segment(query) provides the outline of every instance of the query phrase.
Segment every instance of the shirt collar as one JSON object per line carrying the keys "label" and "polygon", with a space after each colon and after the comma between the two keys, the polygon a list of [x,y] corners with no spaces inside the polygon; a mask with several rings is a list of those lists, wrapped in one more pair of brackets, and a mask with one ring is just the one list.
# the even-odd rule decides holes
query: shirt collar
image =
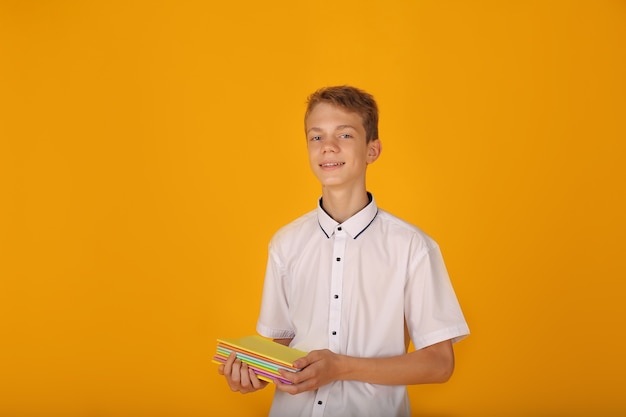
{"label": "shirt collar", "polygon": [[320,228],[327,238],[332,237],[339,226],[351,237],[355,239],[372,223],[378,213],[378,207],[371,193],[368,192],[368,196],[370,200],[368,205],[341,224],[340,224],[329,216],[322,207],[322,198],[318,199],[317,215]]}

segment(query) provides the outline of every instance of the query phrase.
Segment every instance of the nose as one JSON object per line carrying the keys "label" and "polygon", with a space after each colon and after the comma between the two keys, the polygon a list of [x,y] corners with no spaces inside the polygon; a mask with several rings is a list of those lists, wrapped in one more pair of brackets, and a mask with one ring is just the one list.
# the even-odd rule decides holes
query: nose
{"label": "nose", "polygon": [[337,140],[334,138],[330,138],[326,140],[325,140],[322,148],[322,152],[324,153],[331,152],[335,153],[339,151]]}

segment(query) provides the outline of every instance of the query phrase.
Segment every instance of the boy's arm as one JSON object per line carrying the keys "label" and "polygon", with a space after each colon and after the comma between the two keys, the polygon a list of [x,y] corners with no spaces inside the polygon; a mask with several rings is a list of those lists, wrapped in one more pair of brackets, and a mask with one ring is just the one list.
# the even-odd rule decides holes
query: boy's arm
{"label": "boy's arm", "polygon": [[374,384],[395,385],[408,385],[446,382],[452,375],[454,368],[454,354],[451,341],[447,340],[433,345],[398,356],[382,358],[360,358],[337,354],[326,349],[312,351],[306,356],[296,361],[293,365],[303,369],[299,373],[281,372],[283,376],[294,383],[286,384],[277,383],[277,389],[293,394],[316,389],[331,382],[338,380],[355,380]]}
{"label": "boy's arm", "polygon": [[273,339],[274,342],[281,344],[285,346],[289,346],[289,345],[293,339],[291,338],[284,338],[282,339]]}

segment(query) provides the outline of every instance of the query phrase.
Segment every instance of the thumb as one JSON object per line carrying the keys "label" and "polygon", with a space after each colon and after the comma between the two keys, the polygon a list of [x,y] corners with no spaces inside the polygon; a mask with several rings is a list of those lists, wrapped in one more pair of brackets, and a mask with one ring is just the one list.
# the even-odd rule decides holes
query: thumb
{"label": "thumb", "polygon": [[296,368],[300,369],[304,368],[309,365],[313,362],[310,357],[310,355],[306,355],[308,356],[302,357],[293,362],[293,366]]}

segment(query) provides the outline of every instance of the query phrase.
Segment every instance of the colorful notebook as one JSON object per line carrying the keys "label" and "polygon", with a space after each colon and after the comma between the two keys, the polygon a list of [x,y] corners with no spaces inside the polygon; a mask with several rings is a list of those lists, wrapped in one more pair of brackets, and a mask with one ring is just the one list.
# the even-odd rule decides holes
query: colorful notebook
{"label": "colorful notebook", "polygon": [[307,355],[305,352],[285,346],[268,339],[255,335],[238,338],[227,338],[217,339],[217,344],[216,353],[213,358],[213,362],[219,364],[224,363],[232,352],[236,353],[238,359],[247,364],[255,373],[259,379],[271,382],[277,379],[285,383],[291,383],[279,374],[278,369],[283,369],[292,372],[297,372],[301,370],[292,366],[293,362],[297,359]]}

